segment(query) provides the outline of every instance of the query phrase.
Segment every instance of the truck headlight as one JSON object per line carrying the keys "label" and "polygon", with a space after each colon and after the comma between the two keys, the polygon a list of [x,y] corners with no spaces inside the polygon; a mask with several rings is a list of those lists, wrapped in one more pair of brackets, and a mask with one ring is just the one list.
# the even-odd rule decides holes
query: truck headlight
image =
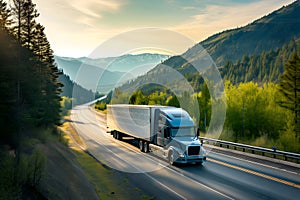
{"label": "truck headlight", "polygon": [[206,157],[206,151],[203,149],[201,149],[201,155],[204,157]]}
{"label": "truck headlight", "polygon": [[178,153],[178,155],[180,158],[184,158],[185,157],[184,153]]}

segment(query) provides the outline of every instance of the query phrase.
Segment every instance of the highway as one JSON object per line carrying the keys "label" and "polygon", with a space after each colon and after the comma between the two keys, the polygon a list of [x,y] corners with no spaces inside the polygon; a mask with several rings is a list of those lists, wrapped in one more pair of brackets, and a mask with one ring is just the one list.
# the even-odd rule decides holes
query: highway
{"label": "highway", "polygon": [[148,154],[142,153],[133,145],[127,142],[115,140],[110,134],[106,133],[106,123],[104,115],[97,114],[87,105],[75,107],[71,112],[72,125],[84,141],[89,152],[101,162],[112,168],[118,170],[127,175],[131,181],[139,185],[139,188],[157,199],[298,199],[300,196],[300,165],[288,165],[280,164],[253,158],[249,159],[245,156],[238,154],[227,153],[224,151],[209,151],[207,161],[202,166],[190,165],[171,166],[165,161],[157,157],[151,153]]}

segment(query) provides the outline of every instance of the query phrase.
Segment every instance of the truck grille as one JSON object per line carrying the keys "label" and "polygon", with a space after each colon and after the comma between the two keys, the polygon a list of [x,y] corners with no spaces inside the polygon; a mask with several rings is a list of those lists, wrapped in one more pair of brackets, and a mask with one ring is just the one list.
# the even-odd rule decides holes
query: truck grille
{"label": "truck grille", "polygon": [[200,146],[189,146],[188,149],[188,155],[199,155],[200,150]]}

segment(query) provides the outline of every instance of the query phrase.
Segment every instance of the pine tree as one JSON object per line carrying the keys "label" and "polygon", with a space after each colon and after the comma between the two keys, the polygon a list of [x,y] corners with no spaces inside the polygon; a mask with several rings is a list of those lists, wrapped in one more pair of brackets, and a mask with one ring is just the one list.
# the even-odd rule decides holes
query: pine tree
{"label": "pine tree", "polygon": [[[30,57],[26,57],[19,52],[18,57],[20,68],[23,63],[31,62],[32,77],[29,77],[35,79],[34,83],[36,84],[37,88],[35,93],[33,94],[31,104],[32,110],[31,115],[27,118],[31,118],[35,126],[49,126],[59,123],[60,111],[60,105],[59,103],[60,99],[59,95],[61,91],[62,84],[57,81],[57,79],[60,73],[54,63],[54,58],[52,49],[50,48],[50,44],[44,32],[44,27],[36,22],[36,19],[39,15],[36,9],[36,5],[32,3],[32,0],[12,0],[12,6],[11,8],[14,21],[13,26],[13,33],[17,39],[20,45],[24,46],[31,52]],[[20,98],[22,98],[21,94],[25,92],[24,89],[18,80],[18,91]],[[19,81],[20,72],[17,72],[17,78]],[[21,100],[17,101],[19,106],[21,104]],[[19,112],[22,112],[22,108],[18,108]]]}
{"label": "pine tree", "polygon": [[20,27],[24,28],[23,29],[23,33],[22,37],[23,45],[27,47],[27,48],[31,50],[33,44],[32,44],[35,31],[35,28],[37,24],[35,20],[39,15],[39,14],[35,8],[36,4],[33,4],[31,0],[25,0],[23,5],[24,15],[24,25]]}
{"label": "pine tree", "polygon": [[298,54],[295,51],[293,54],[284,66],[284,72],[281,77],[280,87],[279,91],[282,93],[285,98],[286,99],[280,102],[280,106],[281,106],[293,112],[294,118],[295,132],[297,137],[299,136],[300,132],[300,49],[299,47]]}
{"label": "pine tree", "polygon": [[13,0],[12,13],[13,16],[15,20],[14,19],[13,31],[20,43],[26,47],[31,50],[32,48],[33,42],[33,38],[35,34],[35,30],[37,23],[36,24],[36,19],[39,15],[39,14],[36,9],[36,4],[32,4],[32,0]]}
{"label": "pine tree", "polygon": [[22,26],[24,26],[25,10],[23,9],[24,7],[25,1],[23,0],[12,0],[12,5],[11,9],[13,18],[13,33],[17,39],[20,44],[21,44],[22,30]]}
{"label": "pine tree", "polygon": [[11,11],[7,8],[7,4],[4,0],[0,0],[0,27],[3,31],[4,30],[8,29],[12,22],[11,17]]}
{"label": "pine tree", "polygon": [[211,99],[210,93],[207,85],[205,81],[201,92],[201,96],[199,97],[197,97],[200,111],[200,115],[199,126],[202,132],[203,131],[205,134],[207,127],[208,123],[209,125],[210,118],[209,114],[210,108],[209,103]]}
{"label": "pine tree", "polygon": [[57,80],[61,72],[59,72],[57,67],[54,62],[54,58],[52,48],[51,50],[50,44],[44,32],[44,27],[40,24],[35,25],[35,35],[33,39],[32,50],[38,61],[36,66],[36,70],[40,73],[41,77],[40,86],[40,94],[42,98],[39,103],[40,105],[40,118],[44,118],[43,122],[47,125],[52,124],[56,124],[59,122],[59,118],[58,118],[60,110],[59,102],[60,100],[59,94],[61,93],[61,88],[63,85],[59,82]]}

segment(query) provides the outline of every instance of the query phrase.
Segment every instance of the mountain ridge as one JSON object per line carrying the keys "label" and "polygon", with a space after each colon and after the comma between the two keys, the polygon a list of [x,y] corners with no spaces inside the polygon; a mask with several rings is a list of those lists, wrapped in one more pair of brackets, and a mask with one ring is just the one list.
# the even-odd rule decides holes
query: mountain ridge
{"label": "mountain ridge", "polygon": [[[265,50],[270,50],[280,48],[285,44],[288,44],[291,39],[296,39],[300,38],[300,1],[298,0],[290,4],[282,7],[261,18],[257,19],[245,26],[238,28],[227,30],[213,35],[197,44],[188,51],[192,51],[198,45],[203,46],[211,56],[217,65],[218,66],[223,65],[228,60],[233,61],[240,58],[245,54],[258,54]],[[282,24],[285,24],[284,29]]]}

